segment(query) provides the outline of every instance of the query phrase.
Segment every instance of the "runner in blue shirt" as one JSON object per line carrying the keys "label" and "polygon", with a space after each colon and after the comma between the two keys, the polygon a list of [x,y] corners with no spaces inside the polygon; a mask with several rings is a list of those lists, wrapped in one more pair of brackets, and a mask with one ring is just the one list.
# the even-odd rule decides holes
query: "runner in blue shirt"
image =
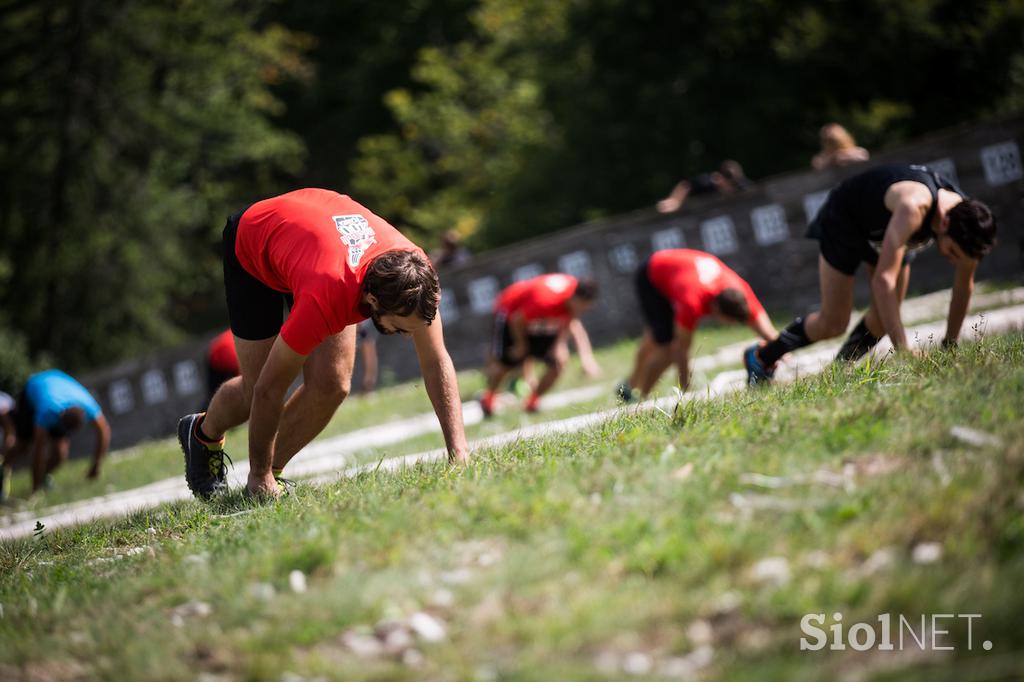
{"label": "runner in blue shirt", "polygon": [[92,422],[96,435],[93,464],[87,475],[90,480],[98,477],[102,458],[109,447],[110,429],[98,403],[81,384],[62,371],[53,369],[30,376],[16,401],[14,416],[16,439],[14,446],[5,451],[0,472],[0,499],[6,497],[12,465],[26,451],[32,453],[33,493],[42,487],[48,475],[68,459],[69,435],[87,421]]}

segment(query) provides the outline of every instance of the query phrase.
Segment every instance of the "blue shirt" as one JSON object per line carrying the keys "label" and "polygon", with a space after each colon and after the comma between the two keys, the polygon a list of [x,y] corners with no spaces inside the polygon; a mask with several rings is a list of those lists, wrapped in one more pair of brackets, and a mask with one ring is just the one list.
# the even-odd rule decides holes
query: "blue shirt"
{"label": "blue shirt", "polygon": [[49,430],[59,425],[61,412],[74,407],[81,407],[89,420],[95,420],[102,412],[98,403],[81,384],[62,371],[54,369],[38,373],[29,377],[24,389],[27,397],[34,410],[34,425]]}

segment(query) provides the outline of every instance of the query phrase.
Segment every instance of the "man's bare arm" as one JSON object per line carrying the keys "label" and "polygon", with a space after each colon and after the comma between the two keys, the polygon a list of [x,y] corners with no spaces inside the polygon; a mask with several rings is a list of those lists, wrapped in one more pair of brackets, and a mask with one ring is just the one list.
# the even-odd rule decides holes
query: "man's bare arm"
{"label": "man's bare arm", "polygon": [[272,467],[277,434],[286,395],[289,388],[305,361],[306,357],[295,352],[279,336],[274,343],[254,387],[249,423],[249,457],[250,461],[249,488],[251,492],[272,494],[277,490],[272,478]]}
{"label": "man's bare arm", "polygon": [[87,474],[87,478],[96,478],[99,474],[101,461],[109,448],[111,435],[111,431],[108,422],[103,414],[99,414],[93,422],[96,438],[95,442],[92,467]]}
{"label": "man's bare arm", "polygon": [[578,353],[583,371],[589,376],[595,377],[600,375],[601,369],[594,356],[592,348],[587,331],[582,323],[578,318],[573,318],[568,325],[568,333],[571,337]]}
{"label": "man's bare arm", "polygon": [[469,463],[469,451],[465,436],[461,404],[454,366],[444,344],[442,324],[439,317],[429,325],[418,329],[412,335],[427,393],[430,399],[442,430],[448,452],[449,462]]}
{"label": "man's bare arm", "polygon": [[767,341],[771,341],[778,337],[778,332],[774,327],[767,313],[762,310],[753,320],[749,322],[749,327],[762,338]]}
{"label": "man's bare arm", "polygon": [[976,259],[962,258],[957,264],[955,273],[951,299],[948,312],[946,333],[944,341],[952,343],[957,341],[964,320],[967,314],[974,287],[974,277],[978,263]]}

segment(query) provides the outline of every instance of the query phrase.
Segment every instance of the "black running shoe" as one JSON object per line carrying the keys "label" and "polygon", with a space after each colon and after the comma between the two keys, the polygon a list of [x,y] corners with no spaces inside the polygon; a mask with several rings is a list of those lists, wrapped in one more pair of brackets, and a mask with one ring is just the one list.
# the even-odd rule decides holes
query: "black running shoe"
{"label": "black running shoe", "polygon": [[622,403],[631,403],[637,401],[638,397],[634,393],[631,387],[627,382],[624,381],[616,386],[616,396]]}
{"label": "black running shoe", "polygon": [[185,474],[188,487],[196,497],[204,499],[227,489],[227,469],[225,458],[234,465],[223,450],[212,450],[196,437],[196,424],[204,413],[196,413],[182,418],[178,425],[178,439],[185,457]]}
{"label": "black running shoe", "polygon": [[747,372],[749,386],[765,385],[771,383],[774,373],[774,368],[766,367],[757,353],[759,346],[755,344],[746,349],[743,356],[745,368]]}

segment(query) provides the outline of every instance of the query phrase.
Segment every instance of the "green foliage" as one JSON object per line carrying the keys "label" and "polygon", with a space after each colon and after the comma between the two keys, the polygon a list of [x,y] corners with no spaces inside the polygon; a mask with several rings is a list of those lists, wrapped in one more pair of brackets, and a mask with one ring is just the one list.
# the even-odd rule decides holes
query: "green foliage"
{"label": "green foliage", "polygon": [[30,374],[36,369],[29,354],[27,342],[23,336],[15,331],[0,326],[0,390],[12,395],[16,394]]}
{"label": "green foliage", "polygon": [[399,132],[362,139],[359,146],[360,155],[353,164],[353,187],[359,195],[392,219],[427,235],[436,235],[453,228],[464,235],[472,235],[503,195],[502,189],[525,171],[525,161],[532,152],[556,143],[556,130],[543,102],[544,45],[564,40],[569,4],[566,0],[510,3],[500,0],[483,0],[472,16],[476,35],[449,48],[427,48],[421,51],[412,75],[419,89],[401,88],[388,93],[386,100]]}
{"label": "green foliage", "polygon": [[34,353],[49,351],[64,366],[72,369],[142,351],[174,339],[182,325],[220,315],[218,258],[212,248],[225,216],[271,188],[278,173],[299,170],[304,146],[295,135],[275,130],[271,119],[282,107],[270,92],[271,85],[306,73],[299,39],[280,26],[253,28],[263,3],[238,0],[112,3],[60,0],[42,3],[9,3],[0,12],[0,24],[9,38],[0,90],[0,227],[5,284],[0,300],[12,326],[23,331]]}
{"label": "green foliage", "polygon": [[1024,56],[1024,2],[933,0],[903,4],[876,0],[860,3],[792,1],[666,3],[655,0],[532,3],[509,0],[481,0],[473,22],[474,34],[447,50],[423,50],[413,72],[419,87],[396,90],[387,99],[397,130],[362,140],[354,166],[355,187],[388,215],[431,235],[454,225],[467,234],[479,229],[478,245],[495,246],[570,225],[574,222],[650,205],[680,178],[715,166],[724,158],[738,158],[753,177],[806,166],[817,145],[817,129],[828,120],[842,121],[871,149],[945,126],[999,112],[1020,111],[1020,61]]}

